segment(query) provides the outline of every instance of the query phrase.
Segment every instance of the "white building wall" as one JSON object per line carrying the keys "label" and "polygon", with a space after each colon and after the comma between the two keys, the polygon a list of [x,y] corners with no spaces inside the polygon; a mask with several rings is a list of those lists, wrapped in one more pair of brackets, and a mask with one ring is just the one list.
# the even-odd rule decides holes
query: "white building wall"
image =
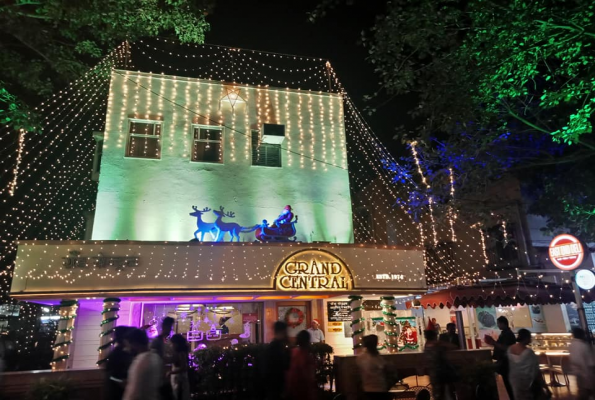
{"label": "white building wall", "polygon": [[[237,215],[233,221],[243,226],[252,226],[266,219],[271,223],[279,214],[285,205],[290,204],[299,217],[297,237],[301,241],[327,241],[339,243],[353,243],[353,232],[342,101],[340,95],[240,86],[240,96],[246,101],[234,105],[220,101],[231,87],[215,81],[204,81],[122,71],[113,71],[104,138],[96,211],[92,240],[111,240],[183,241],[191,239],[196,227],[196,219],[190,216],[191,206],[217,208],[221,206]],[[159,118],[163,120],[160,160],[124,158],[130,118]],[[286,139],[282,144],[282,168],[252,166],[250,134],[265,123],[284,124],[286,129]],[[224,126],[223,141],[223,164],[190,162],[193,143],[192,123]],[[204,219],[210,222],[215,221],[215,215],[209,212]],[[245,233],[243,240],[254,240],[253,233]]]}
{"label": "white building wall", "polygon": [[79,303],[77,311],[77,318],[75,322],[74,339],[74,344],[71,350],[71,368],[76,369],[95,368],[98,360],[99,335],[101,331],[100,325],[102,320],[101,314],[103,303],[101,300],[84,300]]}
{"label": "white building wall", "polygon": [[567,333],[570,329],[570,325],[568,322],[568,318],[563,311],[563,307],[566,305],[554,304],[549,305],[543,305],[542,308],[544,312],[545,321],[547,325],[548,332],[553,333]]}
{"label": "white building wall", "polygon": [[120,302],[120,305],[119,318],[116,324],[118,326],[137,326],[130,323],[131,302],[127,300],[125,300]]}

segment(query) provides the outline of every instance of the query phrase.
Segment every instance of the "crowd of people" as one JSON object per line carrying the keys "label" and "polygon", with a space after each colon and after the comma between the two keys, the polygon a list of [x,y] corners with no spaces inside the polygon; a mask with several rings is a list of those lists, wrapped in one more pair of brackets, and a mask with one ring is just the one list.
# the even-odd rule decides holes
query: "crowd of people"
{"label": "crowd of people", "polygon": [[[163,321],[159,335],[150,342],[145,330],[127,327],[116,327],[115,332],[115,346],[109,355],[105,367],[108,383],[107,400],[190,400],[190,386],[188,376],[189,345],[184,337],[178,334],[171,336],[174,320],[167,316]],[[324,336],[319,328],[319,321],[314,320],[310,329],[299,332],[295,339],[295,346],[291,347],[286,323],[281,321],[274,322],[274,339],[266,348],[263,367],[263,377],[267,400],[316,400],[316,364],[310,344],[324,342]],[[541,371],[538,357],[529,346],[532,334],[526,329],[520,329],[515,337],[506,317],[496,319],[501,332],[497,340],[489,336],[484,337],[485,342],[494,347],[493,355],[496,371],[501,376],[510,400],[541,400],[550,398],[551,394]],[[448,323],[445,333],[439,335],[436,329],[428,329],[424,331],[426,342],[424,352],[426,356],[433,398],[437,400],[456,400],[455,386],[460,379],[459,370],[451,364],[447,355],[450,350],[461,349],[455,323]],[[363,337],[362,348],[356,359],[364,400],[381,400],[391,398],[388,391],[396,381],[396,375],[378,351],[378,338],[375,334]],[[577,380],[579,400],[595,399],[595,355],[584,331],[575,327],[570,348],[570,367]]]}
{"label": "crowd of people", "polygon": [[145,330],[122,326],[116,327],[114,335],[115,346],[110,353],[105,364],[106,377],[108,381],[106,395],[107,400],[190,400],[190,388],[188,374],[189,346],[184,336],[177,334],[170,337],[174,323],[174,319],[170,317],[165,317],[162,323],[160,334],[150,342]]}
{"label": "crowd of people", "polygon": [[284,321],[276,321],[273,326],[274,338],[267,348],[265,356],[264,376],[267,400],[312,400],[316,399],[316,364],[311,349],[311,343],[324,342],[324,337],[319,329],[318,321],[313,321],[311,329],[301,331],[297,334],[295,342],[296,346],[290,349],[289,343],[288,326]]}
{"label": "crowd of people", "polygon": [[[497,323],[501,332],[497,340],[486,335],[485,342],[495,347],[493,357],[496,361],[497,371],[501,376],[510,400],[543,400],[551,398],[552,394],[546,383],[544,376],[540,367],[539,358],[529,346],[531,342],[531,332],[526,329],[520,329],[515,336],[511,329],[507,318],[502,316],[497,319]],[[573,338],[569,350],[569,365],[570,369],[566,372],[576,376],[578,391],[577,400],[587,400],[595,398],[595,354],[584,330],[577,328],[572,329]]]}
{"label": "crowd of people", "polygon": [[[531,342],[531,332],[526,329],[520,329],[515,336],[506,317],[502,316],[496,320],[501,332],[497,340],[489,336],[484,337],[485,342],[494,347],[493,355],[495,370],[501,376],[510,400],[545,400],[553,397],[540,368],[539,358],[529,346]],[[426,358],[433,399],[438,400],[456,400],[456,384],[461,381],[461,371],[449,361],[448,352],[461,348],[455,323],[446,324],[446,333],[438,334],[437,322],[430,320],[428,327],[424,332],[426,342],[424,350]],[[380,356],[377,348],[379,339],[373,334],[363,338],[363,351],[357,357],[358,370],[361,377],[361,389],[365,400],[390,399],[389,391],[395,378],[385,360]],[[586,400],[595,399],[595,354],[585,332],[579,328],[573,328],[573,341],[569,348],[569,373],[576,376],[578,391],[577,400]]]}
{"label": "crowd of people", "polygon": [[[145,330],[121,326],[115,328],[115,345],[108,357],[104,367],[106,372],[107,385],[106,400],[190,400],[189,367],[189,346],[184,336],[179,334],[171,335],[175,320],[167,316],[163,321],[159,335],[150,342]],[[267,399],[274,400],[314,400],[316,396],[316,362],[311,350],[311,343],[324,343],[324,337],[317,320],[313,320],[311,328],[299,332],[295,339],[295,346],[290,348],[287,323],[279,321],[274,324],[274,339],[267,347],[265,355],[263,372]]]}

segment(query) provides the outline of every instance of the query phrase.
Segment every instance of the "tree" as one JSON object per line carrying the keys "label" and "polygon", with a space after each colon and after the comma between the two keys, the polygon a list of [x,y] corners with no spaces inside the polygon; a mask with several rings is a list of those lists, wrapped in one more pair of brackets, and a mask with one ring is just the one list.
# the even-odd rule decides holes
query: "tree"
{"label": "tree", "polygon": [[[454,205],[472,214],[502,208],[502,204],[490,200],[486,195],[495,181],[512,175],[522,181],[530,212],[548,217],[548,230],[567,228],[586,240],[595,240],[595,174],[591,165],[595,152],[595,142],[592,137],[593,108],[595,104],[595,4],[588,0],[557,1],[553,0],[396,0],[388,3],[386,13],[378,18],[372,30],[363,37],[381,82],[381,87],[371,100],[386,102],[385,96],[414,95],[418,102],[411,112],[417,128],[397,134],[404,142],[417,141],[423,169],[430,177],[431,189],[424,192],[438,203]],[[392,171],[414,174],[414,162],[409,158],[401,165],[387,164]],[[448,185],[449,167],[453,170],[459,199],[450,198]],[[413,207],[425,205],[418,197]]]}
{"label": "tree", "polygon": [[29,118],[31,109],[43,99],[68,82],[75,80],[109,51],[125,40],[172,33],[183,43],[202,43],[208,26],[205,18],[212,5],[209,0],[82,0],[78,1],[58,0],[9,0],[0,4],[0,29],[2,33],[0,43],[0,122],[18,129],[35,130],[35,125]]}

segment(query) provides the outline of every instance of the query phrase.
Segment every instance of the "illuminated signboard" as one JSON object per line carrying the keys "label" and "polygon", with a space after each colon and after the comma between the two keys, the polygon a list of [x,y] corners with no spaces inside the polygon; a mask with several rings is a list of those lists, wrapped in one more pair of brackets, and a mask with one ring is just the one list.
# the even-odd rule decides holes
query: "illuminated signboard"
{"label": "illuminated signboard", "polygon": [[549,255],[552,262],[557,268],[568,271],[576,269],[582,263],[584,255],[584,250],[579,240],[574,236],[566,234],[562,234],[555,237],[550,244],[549,249]]}
{"label": "illuminated signboard", "polygon": [[575,277],[577,285],[582,289],[587,290],[592,290],[595,286],[595,274],[590,270],[582,269],[577,272]]}
{"label": "illuminated signboard", "polygon": [[345,291],[353,289],[353,279],[350,271],[343,261],[333,254],[329,252],[320,250],[305,250],[294,253],[281,262],[274,279],[275,289],[286,291],[307,291],[311,290],[324,291]]}

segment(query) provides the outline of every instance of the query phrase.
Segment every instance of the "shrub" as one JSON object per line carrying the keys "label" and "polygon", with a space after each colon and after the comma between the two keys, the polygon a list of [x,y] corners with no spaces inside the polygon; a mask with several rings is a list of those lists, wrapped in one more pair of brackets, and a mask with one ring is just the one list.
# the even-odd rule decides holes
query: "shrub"
{"label": "shrub", "polygon": [[72,385],[71,382],[65,379],[55,379],[51,380],[47,379],[42,379],[35,383],[34,383],[28,393],[28,398],[31,400],[68,400],[72,389]]}
{"label": "shrub", "polygon": [[[226,348],[214,347],[195,351],[193,355],[194,379],[192,379],[192,390],[196,398],[203,399],[215,398],[220,399],[264,399],[264,391],[266,383],[262,378],[264,374],[264,358],[267,344],[248,344],[234,346]],[[332,368],[332,364],[329,359],[333,351],[332,347],[326,344],[313,344],[313,353],[317,360],[317,382],[322,385]]]}

